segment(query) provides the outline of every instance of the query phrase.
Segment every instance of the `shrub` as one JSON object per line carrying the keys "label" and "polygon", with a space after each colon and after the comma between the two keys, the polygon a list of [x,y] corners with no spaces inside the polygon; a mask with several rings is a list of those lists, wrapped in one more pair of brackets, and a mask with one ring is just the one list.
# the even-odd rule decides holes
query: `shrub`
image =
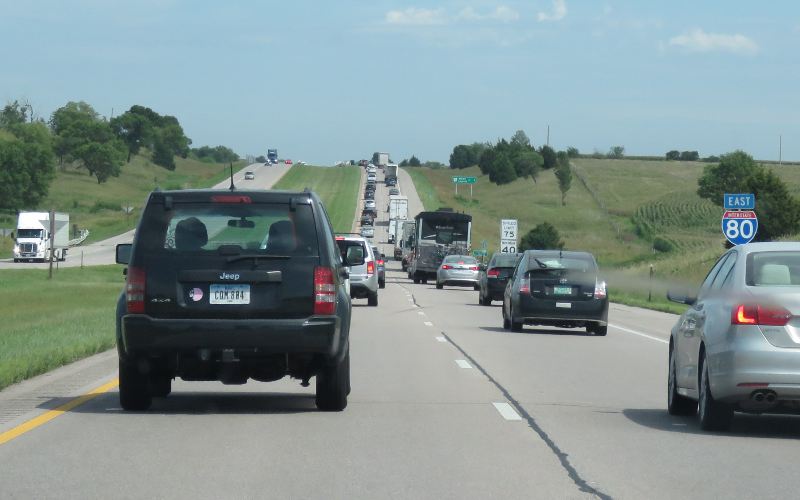
{"label": "shrub", "polygon": [[667,253],[672,252],[675,248],[675,244],[668,239],[664,238],[660,236],[656,236],[653,240],[653,249],[658,252]]}

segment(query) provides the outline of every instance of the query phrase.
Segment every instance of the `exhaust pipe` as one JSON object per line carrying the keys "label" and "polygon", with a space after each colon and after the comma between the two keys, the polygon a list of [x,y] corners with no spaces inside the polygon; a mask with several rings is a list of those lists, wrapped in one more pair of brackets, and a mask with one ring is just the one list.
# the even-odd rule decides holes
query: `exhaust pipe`
{"label": "exhaust pipe", "polygon": [[765,398],[766,402],[771,404],[775,402],[777,398],[777,396],[774,392],[770,392],[766,394]]}
{"label": "exhaust pipe", "polygon": [[777,395],[774,391],[770,390],[760,390],[754,391],[751,395],[751,400],[757,403],[761,403],[774,404],[777,399]]}
{"label": "exhaust pipe", "polygon": [[753,400],[759,403],[763,402],[765,398],[765,394],[763,392],[757,391],[759,392],[754,393],[752,397]]}

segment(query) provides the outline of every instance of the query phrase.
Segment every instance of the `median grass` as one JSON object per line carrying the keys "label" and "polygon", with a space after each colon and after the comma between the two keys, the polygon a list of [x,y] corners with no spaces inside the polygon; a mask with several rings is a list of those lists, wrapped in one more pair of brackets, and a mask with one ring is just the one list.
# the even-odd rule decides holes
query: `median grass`
{"label": "median grass", "polygon": [[353,216],[355,212],[360,190],[360,167],[355,166],[335,167],[319,167],[303,165],[295,165],[284,175],[274,187],[276,189],[293,190],[301,190],[307,187],[316,192],[320,197],[327,211],[335,232],[348,232],[352,229]]}
{"label": "median grass", "polygon": [[19,381],[51,370],[57,367],[115,346],[115,320],[114,315],[116,300],[124,285],[122,266],[114,265],[83,268],[63,268],[54,272],[53,279],[49,279],[47,270],[23,269],[2,271],[0,282],[0,316],[4,325],[0,331],[0,389]]}

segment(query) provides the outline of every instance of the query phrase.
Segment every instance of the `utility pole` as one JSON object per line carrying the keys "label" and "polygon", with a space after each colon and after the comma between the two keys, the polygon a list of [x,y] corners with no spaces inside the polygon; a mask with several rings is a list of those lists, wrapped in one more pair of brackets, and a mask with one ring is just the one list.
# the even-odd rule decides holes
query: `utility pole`
{"label": "utility pole", "polygon": [[782,165],[782,135],[779,135],[779,165]]}
{"label": "utility pole", "polygon": [[49,215],[50,220],[49,229],[50,232],[49,237],[50,242],[49,259],[49,274],[48,279],[52,279],[53,269],[54,246],[55,216],[55,211],[51,208]]}
{"label": "utility pole", "polygon": [[547,126],[547,136],[546,145],[549,146],[550,130],[549,123]]}

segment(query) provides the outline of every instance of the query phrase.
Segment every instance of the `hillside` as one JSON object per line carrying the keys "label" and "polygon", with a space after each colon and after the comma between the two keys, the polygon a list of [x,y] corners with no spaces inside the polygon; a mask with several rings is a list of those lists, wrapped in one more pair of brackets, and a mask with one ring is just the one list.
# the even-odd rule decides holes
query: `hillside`
{"label": "hillside", "polygon": [[[111,178],[101,185],[83,169],[68,168],[64,169],[57,168],[56,178],[51,184],[48,196],[40,206],[30,209],[53,210],[69,213],[71,224],[90,231],[89,242],[96,241],[121,233],[133,228],[138,220],[141,208],[148,193],[157,187],[168,189],[206,187],[215,184],[229,175],[228,164],[208,163],[176,157],[176,170],[169,171],[150,162],[146,155],[133,156],[131,163],[123,165],[120,176]],[[0,227],[13,228],[17,222],[12,214],[2,214],[0,218]],[[0,255],[10,257],[11,238],[1,238]],[[243,168],[244,162],[234,163],[234,170]],[[123,206],[134,207],[129,214],[124,213]]]}
{"label": "hillside", "polygon": [[[575,170],[586,182],[574,178],[566,199],[568,205],[561,207],[557,180],[551,171],[542,171],[536,183],[526,178],[501,186],[494,185],[475,167],[461,170],[408,168],[427,210],[446,205],[473,215],[473,247],[479,247],[483,240],[487,241],[490,254],[499,247],[499,219],[518,218],[520,237],[538,224],[547,221],[558,227],[567,249],[591,251],[607,271],[610,285],[619,291],[635,295],[640,299],[652,289],[649,276],[651,264],[654,272],[652,296],[663,297],[667,287],[679,284],[696,285],[702,280],[710,265],[722,253],[724,240],[720,228],[722,209],[696,196],[697,181],[706,164],[699,162],[680,162],[590,159],[582,158],[573,161]],[[800,188],[800,166],[769,166],[793,188]],[[477,176],[471,201],[468,186],[462,184],[456,197],[452,175]],[[673,248],[670,252],[653,251],[653,236],[667,240]]]}

